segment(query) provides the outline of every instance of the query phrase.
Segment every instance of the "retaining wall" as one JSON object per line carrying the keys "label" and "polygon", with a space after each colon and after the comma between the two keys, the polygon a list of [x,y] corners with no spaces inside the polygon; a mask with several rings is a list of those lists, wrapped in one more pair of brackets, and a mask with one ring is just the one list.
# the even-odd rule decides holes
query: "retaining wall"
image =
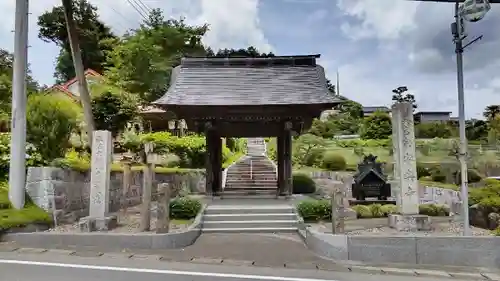
{"label": "retaining wall", "polygon": [[[87,216],[89,211],[90,189],[90,172],[82,172],[52,167],[30,167],[27,174],[26,191],[35,204],[44,209],[50,212],[55,212],[60,219],[67,221],[75,221],[81,217]],[[205,189],[205,175],[201,172],[192,172],[194,173],[178,174],[174,173],[168,174],[155,173],[153,184],[153,198],[155,198],[157,193],[156,188],[159,183],[171,183],[174,189],[185,189],[191,192],[199,192],[203,193]],[[110,181],[110,197],[109,208],[110,212],[117,212],[121,206],[122,191],[123,185],[123,172],[111,172]],[[131,206],[141,203],[142,193],[143,175],[141,171],[131,171],[131,185],[129,190],[126,195],[126,205]]]}
{"label": "retaining wall", "polygon": [[1,242],[14,242],[19,246],[23,247],[42,248],[54,248],[68,246],[83,247],[91,249],[97,249],[100,251],[110,250],[137,249],[168,249],[183,248],[193,244],[201,234],[202,218],[206,205],[204,205],[193,222],[187,229],[182,231],[162,234],[150,233],[105,233],[101,232],[81,233],[34,232],[30,233],[10,233],[4,234],[1,238]]}
{"label": "retaining wall", "polygon": [[299,231],[309,249],[321,256],[335,260],[349,260],[379,264],[392,263],[464,266],[496,268],[500,268],[500,237],[435,237],[425,236],[419,237],[399,236],[385,237],[363,236],[336,235],[321,233],[307,228]]}

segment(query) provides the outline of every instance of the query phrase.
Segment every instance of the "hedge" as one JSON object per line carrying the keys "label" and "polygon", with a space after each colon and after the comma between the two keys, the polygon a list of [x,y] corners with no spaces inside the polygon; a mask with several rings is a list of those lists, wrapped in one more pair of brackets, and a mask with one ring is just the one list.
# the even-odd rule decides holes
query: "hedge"
{"label": "hedge", "polygon": [[[331,204],[330,200],[306,200],[301,202],[297,205],[297,209],[300,216],[307,222],[331,221]],[[396,205],[388,204],[384,205],[378,204],[372,204],[370,205],[355,205],[350,207],[356,212],[358,218],[381,218],[386,217],[390,214],[394,214],[398,212],[398,208]],[[418,213],[431,216],[448,216],[449,214],[448,206],[436,204],[420,204]]]}

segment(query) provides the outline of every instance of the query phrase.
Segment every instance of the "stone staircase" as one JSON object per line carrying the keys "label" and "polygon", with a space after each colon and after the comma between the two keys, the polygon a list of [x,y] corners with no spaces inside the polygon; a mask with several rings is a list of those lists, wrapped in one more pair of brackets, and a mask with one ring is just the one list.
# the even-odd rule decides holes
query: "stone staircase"
{"label": "stone staircase", "polygon": [[208,206],[203,216],[203,232],[230,233],[264,233],[293,232],[298,230],[298,219],[293,206],[286,201],[277,200],[277,183],[276,166],[266,155],[266,146],[263,139],[248,139],[246,156],[226,169],[224,187],[221,200]]}
{"label": "stone staircase", "polygon": [[227,168],[222,198],[235,197],[245,197],[252,196],[261,198],[268,197],[276,197],[277,189],[277,181],[276,168],[274,164],[266,155],[266,147],[263,139],[249,139],[247,146],[247,155],[236,163]]}
{"label": "stone staircase", "polygon": [[290,232],[295,232],[298,228],[298,219],[293,206],[286,204],[272,204],[260,205],[246,204],[244,205],[232,204],[226,205],[211,205],[207,207],[204,214],[202,231],[213,233],[267,233]]}

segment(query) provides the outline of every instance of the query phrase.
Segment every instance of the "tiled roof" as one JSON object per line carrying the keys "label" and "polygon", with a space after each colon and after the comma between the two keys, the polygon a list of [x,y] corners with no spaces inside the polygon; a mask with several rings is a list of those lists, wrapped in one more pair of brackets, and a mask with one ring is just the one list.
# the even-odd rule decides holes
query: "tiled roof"
{"label": "tiled roof", "polygon": [[379,111],[386,112],[390,112],[390,109],[388,107],[384,106],[365,106],[367,107],[363,107],[363,112],[372,112]]}
{"label": "tiled roof", "polygon": [[180,66],[174,68],[171,86],[165,95],[153,103],[159,105],[276,105],[299,104],[335,104],[342,101],[333,96],[328,91],[323,67],[316,65],[316,56],[296,57],[244,58],[184,58]]}

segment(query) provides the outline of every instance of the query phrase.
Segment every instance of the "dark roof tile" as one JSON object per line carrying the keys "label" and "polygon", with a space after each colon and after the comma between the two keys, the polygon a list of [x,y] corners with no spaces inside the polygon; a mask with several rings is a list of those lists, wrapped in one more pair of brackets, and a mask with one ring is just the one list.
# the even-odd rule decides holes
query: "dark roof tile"
{"label": "dark roof tile", "polygon": [[[172,77],[172,85],[163,97],[153,103],[159,105],[275,105],[298,104],[335,104],[342,101],[338,98],[331,95],[327,89],[324,69],[315,63],[315,58],[312,63],[304,63],[304,57],[302,57],[302,63],[284,62],[283,58],[276,57],[264,59],[231,59],[183,59],[182,64],[174,69]],[[273,65],[272,62],[280,59],[278,65]],[[267,60],[272,63],[261,64]]]}

